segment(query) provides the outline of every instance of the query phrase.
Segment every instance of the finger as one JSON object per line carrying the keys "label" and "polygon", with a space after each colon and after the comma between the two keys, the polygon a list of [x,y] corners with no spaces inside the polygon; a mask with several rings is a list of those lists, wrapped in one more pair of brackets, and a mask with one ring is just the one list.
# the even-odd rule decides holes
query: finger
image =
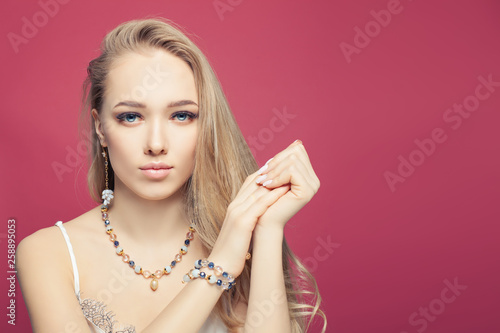
{"label": "finger", "polygon": [[247,200],[251,193],[256,190],[257,186],[255,181],[259,175],[255,171],[254,173],[249,175],[245,180],[233,200],[235,202],[241,202],[245,200]]}
{"label": "finger", "polygon": [[301,159],[305,164],[310,175],[311,179],[316,178],[318,178],[317,177],[311,164],[310,159],[303,143],[302,142],[296,147],[298,147],[302,154],[303,158]]}
{"label": "finger", "polygon": [[270,172],[274,169],[278,168],[281,163],[289,157],[293,157],[294,155],[300,159],[306,167],[306,178],[319,188],[319,180],[313,169],[308,155],[304,146],[300,140],[297,140],[293,143],[286,149],[275,156],[266,168],[262,167],[260,171],[263,169],[265,170],[261,174],[257,179],[259,183],[263,183],[264,178],[263,175]]}
{"label": "finger", "polygon": [[264,179],[262,186],[270,189],[290,183],[296,186],[308,186],[314,188],[315,180],[309,178],[309,173],[304,163],[297,156],[292,154],[285,160],[268,173],[262,176]]}
{"label": "finger", "polygon": [[280,198],[287,193],[290,189],[290,185],[285,185],[280,187],[270,190],[265,194],[261,196],[252,204],[247,206],[246,212],[251,216],[256,216],[259,218],[266,212],[268,208],[272,205]]}
{"label": "finger", "polygon": [[307,180],[303,173],[298,171],[298,163],[292,164],[273,179],[268,181],[268,184],[264,183],[265,187],[273,190],[277,187],[282,186],[285,184],[289,184],[294,195],[300,198],[306,198],[314,194],[316,190],[315,190],[313,185]]}
{"label": "finger", "polygon": [[303,156],[307,158],[307,156],[303,154],[305,150],[304,150],[299,147],[302,144],[300,140],[296,140],[286,148],[282,151],[277,154],[272,158],[266,162],[266,163],[263,167],[258,170],[258,173],[262,175],[270,171],[271,170],[289,155],[292,153],[302,154]]}

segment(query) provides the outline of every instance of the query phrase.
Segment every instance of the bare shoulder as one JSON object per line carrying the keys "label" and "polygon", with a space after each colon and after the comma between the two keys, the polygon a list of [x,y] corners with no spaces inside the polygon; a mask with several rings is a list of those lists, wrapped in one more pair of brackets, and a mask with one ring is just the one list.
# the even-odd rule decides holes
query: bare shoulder
{"label": "bare shoulder", "polygon": [[43,256],[52,255],[59,257],[61,253],[60,249],[62,244],[64,246],[64,239],[61,234],[61,231],[55,226],[45,228],[41,229],[26,237],[18,244],[16,252],[16,263],[18,270],[30,261]]}
{"label": "bare shoulder", "polygon": [[[57,276],[67,276],[73,279],[73,273],[68,248],[62,232],[58,226],[54,225],[49,227],[43,228],[24,238],[18,245],[16,251],[16,269],[18,273],[21,285],[28,280],[26,277],[32,275],[33,270],[54,271],[58,272]],[[68,232],[73,231],[72,234],[76,234],[80,230],[84,230],[88,224],[86,222],[92,214],[96,214],[93,209],[67,222],[63,223],[64,227]]]}
{"label": "bare shoulder", "polygon": [[[64,331],[67,325],[80,328],[82,332],[88,331],[85,320],[75,293],[73,271],[68,249],[60,228],[55,225],[41,229],[26,237],[18,245],[16,251],[16,269],[21,289],[30,317],[34,331],[39,332],[47,332]],[[67,230],[78,228],[85,228],[86,213],[64,224]]]}
{"label": "bare shoulder", "polygon": [[[19,261],[19,264],[23,264],[24,260],[27,260],[39,257],[50,256],[46,258],[59,258],[66,253],[64,250],[67,246],[61,231],[56,225],[54,225],[49,227],[43,228],[26,237],[18,244],[16,254],[16,262]],[[66,230],[85,230],[89,224],[87,221],[95,214],[95,208],[63,224]],[[54,261],[60,262],[58,259]]]}

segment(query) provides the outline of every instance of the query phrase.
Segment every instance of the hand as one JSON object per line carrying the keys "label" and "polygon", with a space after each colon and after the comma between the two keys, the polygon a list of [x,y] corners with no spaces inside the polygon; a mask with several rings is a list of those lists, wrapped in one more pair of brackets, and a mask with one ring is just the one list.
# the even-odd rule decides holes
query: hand
{"label": "hand", "polygon": [[293,216],[304,206],[308,203],[317,192],[320,186],[320,182],[313,169],[304,146],[300,140],[297,140],[284,150],[279,153],[266,163],[267,167],[265,166],[258,171],[262,176],[258,178],[259,184],[273,192],[280,189],[280,193],[286,189],[285,194],[279,197],[265,212],[259,219],[258,226],[270,227],[283,229],[289,219]]}
{"label": "hand", "polygon": [[220,233],[209,257],[209,260],[220,266],[235,277],[240,275],[244,267],[246,253],[248,252],[253,231],[256,225],[258,220],[268,209],[272,205],[289,190],[290,186],[283,186],[272,190],[257,184],[256,179],[260,175],[256,172],[247,177],[236,196],[229,206]]}

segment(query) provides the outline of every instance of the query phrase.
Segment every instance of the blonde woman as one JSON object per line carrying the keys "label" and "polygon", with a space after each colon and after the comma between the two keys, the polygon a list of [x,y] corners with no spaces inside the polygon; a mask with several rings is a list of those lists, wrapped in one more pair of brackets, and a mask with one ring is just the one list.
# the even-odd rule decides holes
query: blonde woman
{"label": "blonde woman", "polygon": [[[101,43],[101,55],[90,62],[84,92],[83,116],[88,122],[92,137],[88,183],[92,195],[101,205],[70,221],[40,230],[25,238],[18,246],[16,260],[19,279],[34,332],[304,332],[316,314],[325,317],[319,308],[320,298],[314,279],[291,252],[285,241],[283,233],[285,225],[317,192],[320,184],[301,141],[296,140],[259,169],[235,121],[219,83],[207,60],[191,40],[169,21],[161,19],[127,21],[109,33]],[[309,305],[303,298],[312,296],[315,304]],[[304,290],[304,281],[309,283],[313,291]]]}

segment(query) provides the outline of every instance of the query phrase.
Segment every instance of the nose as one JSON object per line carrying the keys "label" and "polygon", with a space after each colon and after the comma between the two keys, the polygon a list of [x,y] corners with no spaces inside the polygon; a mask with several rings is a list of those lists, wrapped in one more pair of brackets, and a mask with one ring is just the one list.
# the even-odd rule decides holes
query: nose
{"label": "nose", "polygon": [[147,137],[145,149],[145,154],[154,156],[159,155],[165,155],[167,152],[167,136],[164,128],[164,124],[159,120],[150,121],[147,127]]}

